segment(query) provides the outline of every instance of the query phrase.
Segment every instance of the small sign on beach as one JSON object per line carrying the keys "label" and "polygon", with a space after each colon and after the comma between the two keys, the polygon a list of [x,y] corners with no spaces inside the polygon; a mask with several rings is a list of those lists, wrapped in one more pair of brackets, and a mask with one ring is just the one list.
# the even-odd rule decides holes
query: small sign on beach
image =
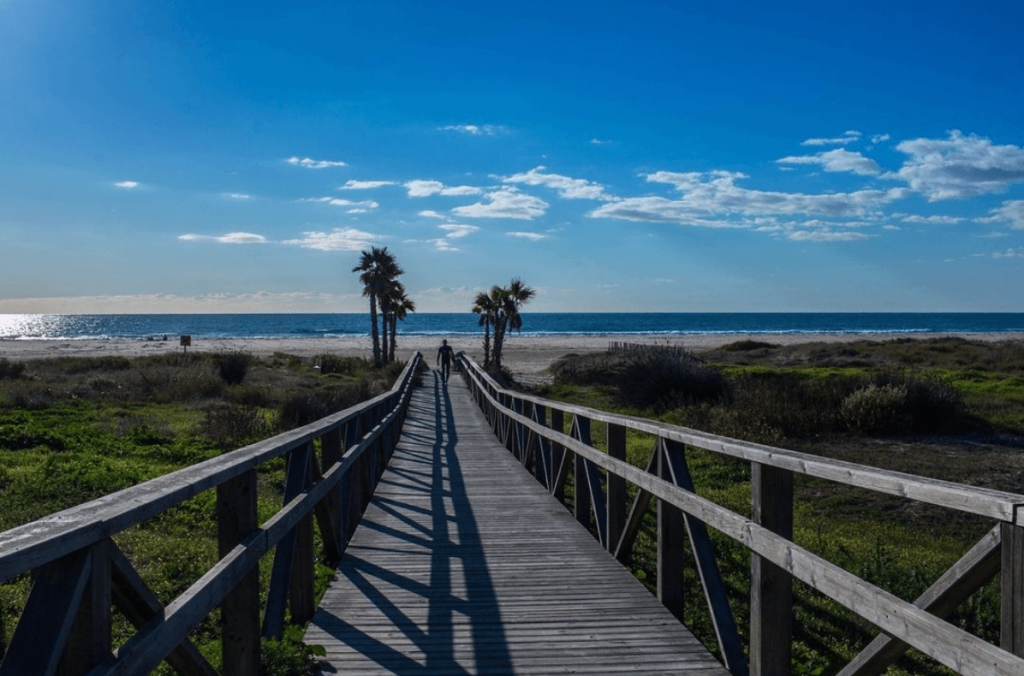
{"label": "small sign on beach", "polygon": [[187,347],[191,346],[192,342],[191,335],[181,335],[180,340],[180,346],[182,346],[185,353],[187,353]]}

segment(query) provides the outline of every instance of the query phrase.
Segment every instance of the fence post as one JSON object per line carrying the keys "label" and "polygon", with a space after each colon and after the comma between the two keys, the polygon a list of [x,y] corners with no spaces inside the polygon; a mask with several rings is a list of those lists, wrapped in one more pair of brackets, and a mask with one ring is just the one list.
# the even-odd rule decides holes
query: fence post
{"label": "fence post", "polygon": [[[606,476],[607,486],[606,509],[607,545],[608,551],[614,554],[620,540],[625,523],[627,495],[625,479],[612,472],[607,472]],[[607,426],[607,452],[610,457],[625,462],[626,458],[626,427],[610,423]]]}
{"label": "fence post", "polygon": [[[259,570],[255,567],[245,575],[236,587],[222,601],[221,624],[223,671],[225,676],[242,676],[259,672],[260,658],[260,639]],[[249,470],[243,474],[217,486],[218,555],[222,558],[257,528],[257,474],[255,470]]]}
{"label": "fence post", "polygon": [[[687,537],[684,517],[680,509],[659,499],[657,509],[657,590],[658,598],[667,609],[681,622],[684,618],[684,569]],[[658,458],[657,465],[658,478],[674,483],[665,439],[659,439],[657,449]]]}
{"label": "fence post", "polygon": [[[590,525],[591,499],[586,466],[586,461],[580,454],[574,454],[574,511],[576,520],[582,525],[589,530]],[[591,433],[590,420],[575,413],[573,424],[573,436],[586,445],[591,446]]]}
{"label": "fence post", "polygon": [[1024,657],[1024,529],[1011,523],[1002,523],[1000,527],[1001,533],[1002,560],[1001,571],[1001,625],[1000,648],[1016,655]]}
{"label": "fence post", "polygon": [[57,671],[58,676],[76,676],[87,672],[106,658],[111,650],[111,635],[112,631],[110,541],[105,539],[89,547],[90,568],[85,589]]}
{"label": "fence post", "polygon": [[[786,676],[791,673],[792,645],[792,576],[771,562],[753,553],[751,558],[750,645],[750,676]],[[752,518],[754,522],[787,539],[792,540],[793,524],[793,475],[790,471],[752,462],[751,472],[752,494]]]}
{"label": "fence post", "polygon": [[[550,455],[550,470],[549,475],[552,477],[553,485],[548,487],[550,491],[560,503],[564,503],[564,482],[559,480],[561,467],[563,462],[565,451],[563,445],[552,441]],[[550,428],[560,433],[564,433],[564,412],[560,409],[552,407],[550,410]]]}

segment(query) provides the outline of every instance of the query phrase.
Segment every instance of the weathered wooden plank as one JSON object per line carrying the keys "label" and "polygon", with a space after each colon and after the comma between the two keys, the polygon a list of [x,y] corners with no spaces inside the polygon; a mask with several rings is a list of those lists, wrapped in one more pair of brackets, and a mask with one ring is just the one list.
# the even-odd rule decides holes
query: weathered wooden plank
{"label": "weathered wooden plank", "polygon": [[1024,656],[1024,527],[1003,523],[1001,527],[1001,621],[1000,644],[1003,649],[1019,656]]}
{"label": "weathered wooden plank", "polygon": [[[226,597],[221,605],[221,635],[223,668],[225,676],[250,674],[259,672],[260,658],[260,638],[259,569],[255,568],[245,575],[238,584]],[[223,558],[258,528],[257,511],[257,475],[253,469],[246,473],[218,487],[217,511],[219,556]]]}
{"label": "weathered wooden plank", "polygon": [[[606,547],[613,554],[620,541],[625,526],[627,493],[625,480],[613,473],[609,473],[606,478]],[[608,424],[606,431],[607,453],[611,457],[621,461],[626,461],[626,429],[620,425]]]}

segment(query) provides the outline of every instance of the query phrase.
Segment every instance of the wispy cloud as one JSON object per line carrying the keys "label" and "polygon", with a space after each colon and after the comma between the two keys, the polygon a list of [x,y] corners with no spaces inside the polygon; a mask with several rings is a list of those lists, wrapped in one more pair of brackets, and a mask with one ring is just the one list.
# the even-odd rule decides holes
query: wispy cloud
{"label": "wispy cloud", "polygon": [[223,196],[229,199],[238,200],[242,201],[251,199],[251,196],[247,194],[237,193],[224,193]]}
{"label": "wispy cloud", "polygon": [[124,189],[132,189],[137,187],[140,185],[139,182],[130,180],[126,180],[122,181],[113,183],[117,187]]}
{"label": "wispy cloud", "polygon": [[611,143],[611,141],[607,140],[600,139],[595,137],[590,140],[590,144],[595,145],[607,145]]}
{"label": "wispy cloud", "polygon": [[282,244],[322,251],[358,251],[364,249],[381,238],[373,234],[352,228],[337,228],[329,232],[312,231],[304,232],[300,238],[281,241]]}
{"label": "wispy cloud", "polygon": [[487,201],[452,209],[452,213],[465,217],[476,218],[503,218],[525,220],[530,220],[544,215],[549,204],[534,196],[526,194],[513,187],[506,187],[486,194],[483,198]]}
{"label": "wispy cloud", "polygon": [[872,136],[870,140],[872,144],[877,144],[885,142],[890,140],[890,134],[877,134]]}
{"label": "wispy cloud", "polygon": [[907,182],[914,190],[923,193],[930,201],[1002,193],[1013,183],[1024,182],[1024,148],[1012,145],[996,145],[989,139],[952,130],[947,139],[934,139],[920,138],[899,143],[895,148],[910,157],[894,176]]}
{"label": "wispy cloud", "polygon": [[442,131],[452,131],[474,136],[491,136],[501,134],[507,131],[505,127],[498,125],[487,125],[462,124],[458,125],[448,125],[438,128]]}
{"label": "wispy cloud", "polygon": [[446,186],[442,182],[434,180],[411,180],[402,185],[407,189],[409,197],[428,197],[433,195],[452,196],[461,196],[482,194],[482,188],[471,186]]}
{"label": "wispy cloud", "polygon": [[578,179],[554,173],[544,173],[545,166],[539,166],[528,171],[502,178],[503,183],[520,184],[535,186],[543,186],[557,191],[560,196],[567,199],[588,199],[610,201],[616,199],[605,193],[604,188],[601,184],[584,179]]}
{"label": "wispy cloud", "polygon": [[337,189],[342,190],[361,190],[374,189],[387,186],[397,185],[397,182],[384,180],[351,180],[351,179]]}
{"label": "wispy cloud", "polygon": [[683,196],[676,199],[654,196],[628,198],[606,204],[586,215],[595,218],[614,218],[623,220],[665,222],[706,227],[749,227],[748,223],[736,219],[799,215],[835,218],[861,218],[871,215],[884,206],[909,194],[906,189],[866,190],[844,193],[808,194],[753,190],[737,186],[737,181],[748,178],[742,173],[722,171],[684,173],[661,171],[646,175],[647,182],[669,184]]}
{"label": "wispy cloud", "polygon": [[958,217],[935,215],[930,216],[908,215],[902,218],[903,222],[919,224],[938,224],[942,225],[949,224],[956,224],[961,222],[965,219]]}
{"label": "wispy cloud", "polygon": [[376,209],[380,204],[373,200],[353,201],[345,199],[326,196],[317,198],[304,198],[299,201],[327,204],[333,206],[365,209]]}
{"label": "wispy cloud", "polygon": [[1024,258],[1024,248],[1011,248],[1000,252],[995,252],[992,254],[993,258]]}
{"label": "wispy cloud", "polygon": [[442,220],[446,220],[448,217],[445,215],[433,210],[426,210],[418,212],[418,215],[422,217]]}
{"label": "wispy cloud", "polygon": [[221,235],[210,236],[212,235],[186,234],[180,235],[177,239],[185,241],[211,241],[228,244],[264,244],[269,241],[263,236],[258,234],[243,232],[234,232]]}
{"label": "wispy cloud", "polygon": [[978,219],[978,222],[987,223],[1005,223],[1014,229],[1024,229],[1024,200],[1013,200],[1004,202],[1001,206],[990,210],[990,216]]}
{"label": "wispy cloud", "polygon": [[775,161],[780,164],[818,165],[828,172],[849,172],[860,175],[876,175],[880,173],[880,169],[876,162],[858,152],[854,152],[840,148],[807,156],[795,156],[785,157]]}
{"label": "wispy cloud", "polygon": [[477,226],[460,224],[444,224],[437,227],[447,232],[446,237],[454,239],[461,238],[479,231],[481,229]]}
{"label": "wispy cloud", "polygon": [[295,166],[312,169],[322,169],[347,166],[345,162],[341,161],[323,160],[316,160],[309,158],[301,158],[294,156],[284,160],[288,163]]}
{"label": "wispy cloud", "polygon": [[504,234],[513,237],[525,239],[536,242],[548,238],[548,235],[534,232],[522,231],[511,231]]}
{"label": "wispy cloud", "polygon": [[855,142],[863,135],[858,131],[851,130],[844,132],[844,136],[832,138],[813,138],[807,139],[800,144],[804,146],[846,145]]}

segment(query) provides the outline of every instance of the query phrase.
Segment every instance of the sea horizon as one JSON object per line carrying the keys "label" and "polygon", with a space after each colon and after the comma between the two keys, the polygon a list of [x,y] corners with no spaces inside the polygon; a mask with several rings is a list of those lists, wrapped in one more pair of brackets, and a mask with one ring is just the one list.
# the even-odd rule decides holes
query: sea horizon
{"label": "sea horizon", "polygon": [[[887,334],[898,335],[996,333],[1024,333],[1024,313],[960,312],[635,312],[524,312],[521,335],[654,335],[677,336],[711,334]],[[126,314],[0,314],[0,340],[62,340],[151,339],[188,334],[198,338],[243,338],[247,339],[320,338],[369,335],[368,312],[354,313],[190,313]],[[484,333],[476,315],[468,312],[450,313],[414,313],[398,325],[398,335],[474,335]]]}

